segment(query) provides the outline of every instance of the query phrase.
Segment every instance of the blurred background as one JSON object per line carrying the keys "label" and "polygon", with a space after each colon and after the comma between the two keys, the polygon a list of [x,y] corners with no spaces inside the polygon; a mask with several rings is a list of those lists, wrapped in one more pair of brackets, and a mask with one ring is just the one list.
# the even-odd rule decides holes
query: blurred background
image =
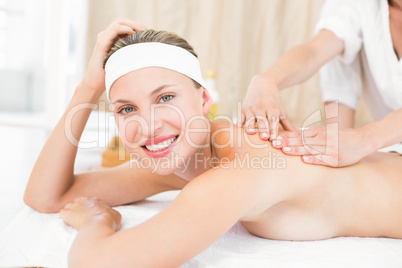
{"label": "blurred background", "polygon": [[[313,36],[320,9],[325,0],[0,0],[0,135],[1,141],[0,172],[0,231],[22,206],[22,195],[31,170],[41,149],[52,129],[64,111],[77,85],[83,76],[98,34],[116,17],[126,17],[141,22],[149,28],[172,31],[187,39],[198,54],[204,74],[211,70],[215,72],[216,88],[220,95],[218,113],[231,116],[236,114],[237,101],[243,99],[252,76],[266,70],[282,55],[294,46],[308,40]],[[100,165],[102,152],[111,138],[117,134],[112,117],[106,112],[104,103],[94,110],[83,136],[75,167],[78,173]],[[317,75],[304,83],[282,91],[281,95],[289,117],[296,127],[301,127],[305,118],[322,107],[319,79]],[[368,123],[371,119],[362,103],[356,118],[357,126]]]}

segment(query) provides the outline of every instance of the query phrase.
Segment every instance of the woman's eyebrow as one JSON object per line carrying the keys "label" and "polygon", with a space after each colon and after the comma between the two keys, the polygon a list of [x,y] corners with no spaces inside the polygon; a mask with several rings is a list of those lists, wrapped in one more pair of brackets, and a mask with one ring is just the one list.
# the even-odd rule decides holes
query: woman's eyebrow
{"label": "woman's eyebrow", "polygon": [[173,84],[165,84],[167,85],[162,85],[155,89],[150,93],[150,96],[154,95],[161,91],[162,90],[167,87],[176,86]]}
{"label": "woman's eyebrow", "polygon": [[118,99],[116,100],[111,104],[113,104],[118,102],[121,103],[128,103],[131,101],[123,99]]}

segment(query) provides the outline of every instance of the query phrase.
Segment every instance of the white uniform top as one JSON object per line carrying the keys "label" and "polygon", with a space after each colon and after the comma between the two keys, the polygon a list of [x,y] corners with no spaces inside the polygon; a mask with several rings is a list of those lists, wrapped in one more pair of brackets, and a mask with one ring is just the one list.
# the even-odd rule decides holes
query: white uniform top
{"label": "white uniform top", "polygon": [[387,0],[327,0],[322,9],[320,19],[316,27],[316,33],[323,29],[329,30],[344,41],[345,48],[344,53],[321,68],[320,77],[323,96],[324,101],[338,101],[356,110],[358,99],[362,94],[374,119],[378,120],[395,110],[402,108],[402,61],[398,59],[393,47],[389,23],[389,8]]}

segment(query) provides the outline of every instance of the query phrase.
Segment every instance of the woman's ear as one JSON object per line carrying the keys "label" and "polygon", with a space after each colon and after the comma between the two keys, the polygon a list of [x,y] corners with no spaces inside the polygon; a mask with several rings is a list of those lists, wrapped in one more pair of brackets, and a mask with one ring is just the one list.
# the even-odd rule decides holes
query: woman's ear
{"label": "woman's ear", "polygon": [[208,91],[203,86],[202,89],[202,97],[203,101],[202,106],[204,116],[205,115],[207,115],[212,105],[212,99]]}

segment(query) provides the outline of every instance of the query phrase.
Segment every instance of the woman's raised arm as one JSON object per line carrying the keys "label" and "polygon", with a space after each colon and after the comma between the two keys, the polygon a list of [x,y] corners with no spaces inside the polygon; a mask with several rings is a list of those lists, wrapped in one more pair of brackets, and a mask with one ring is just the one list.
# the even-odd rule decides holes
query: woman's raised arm
{"label": "woman's raised arm", "polygon": [[25,192],[24,199],[25,203],[37,210],[44,212],[54,212],[58,211],[63,207],[65,202],[62,198],[74,183],[74,162],[76,157],[78,142],[80,139],[90,114],[105,89],[105,72],[103,68],[103,62],[109,49],[118,36],[131,34],[139,30],[144,30],[145,26],[127,19],[117,19],[104,31],[98,35],[97,42],[86,73],[82,81],[77,87],[70,103],[42,150],[36,162],[32,172]]}

